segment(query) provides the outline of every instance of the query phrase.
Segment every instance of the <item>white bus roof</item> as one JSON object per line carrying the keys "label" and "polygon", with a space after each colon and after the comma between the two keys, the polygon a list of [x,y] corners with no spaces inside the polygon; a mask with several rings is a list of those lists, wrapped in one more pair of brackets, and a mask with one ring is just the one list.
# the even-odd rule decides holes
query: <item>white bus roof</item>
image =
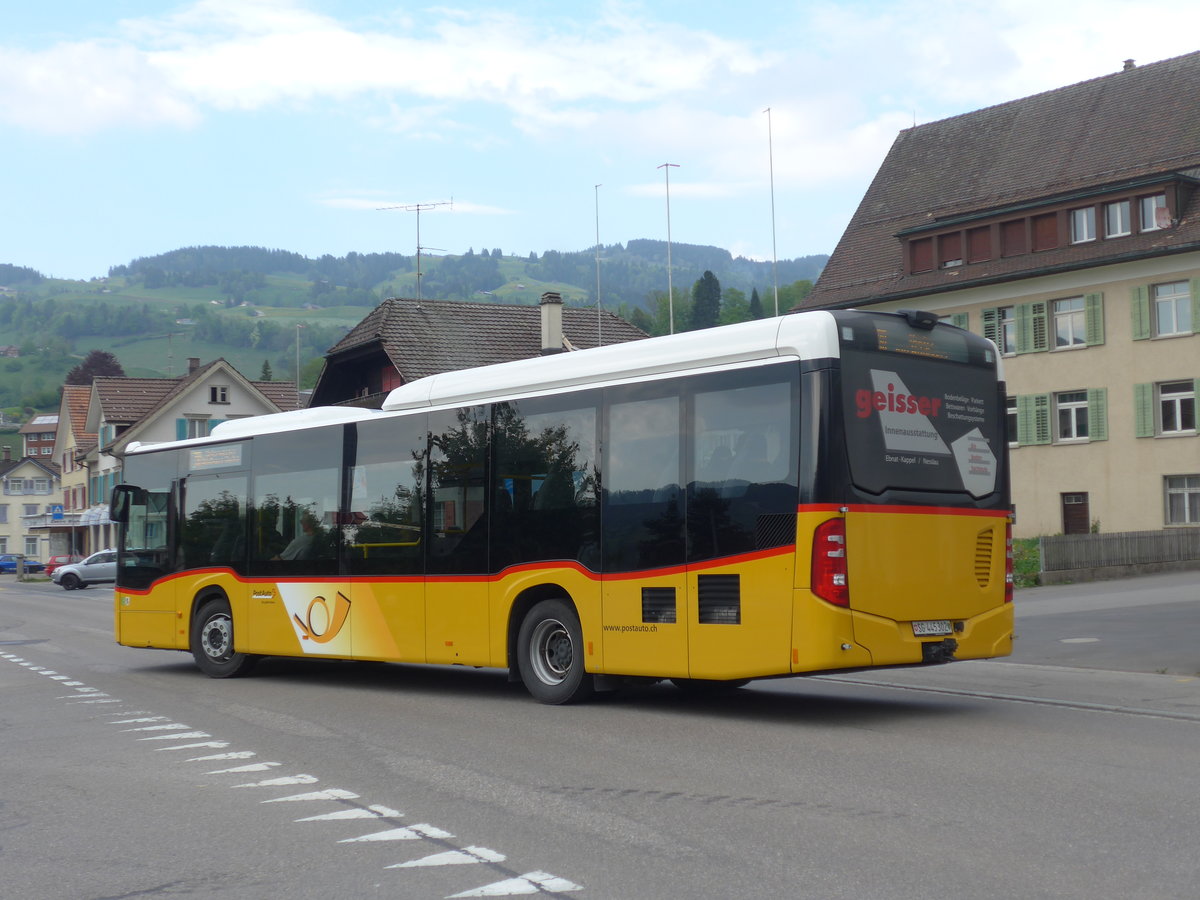
{"label": "white bus roof", "polygon": [[388,412],[435,406],[458,405],[532,392],[551,392],[580,386],[651,377],[701,368],[715,368],[780,357],[807,359],[838,358],[839,348],[834,319],[829,312],[816,311],[589,349],[437,374],[394,388],[381,407]]}

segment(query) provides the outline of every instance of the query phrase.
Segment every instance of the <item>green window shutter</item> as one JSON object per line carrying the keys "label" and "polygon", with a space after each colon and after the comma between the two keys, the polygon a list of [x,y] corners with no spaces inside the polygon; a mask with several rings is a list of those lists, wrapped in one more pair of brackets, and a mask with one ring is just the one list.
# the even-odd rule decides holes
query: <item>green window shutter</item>
{"label": "green window shutter", "polygon": [[219,424],[224,420],[218,419],[209,419],[207,423],[207,434],[211,435],[214,427]]}
{"label": "green window shutter", "polygon": [[1088,441],[1100,441],[1108,439],[1107,409],[1107,388],[1096,388],[1087,390],[1088,410]]}
{"label": "green window shutter", "polygon": [[951,324],[962,329],[967,330],[969,327],[969,313],[955,313],[951,315]]}
{"label": "green window shutter", "polygon": [[1017,346],[1016,350],[1017,354],[1044,351],[1049,350],[1048,326],[1048,304],[1044,301],[1038,301],[1016,306],[1014,313],[1016,328]]}
{"label": "green window shutter", "polygon": [[1092,293],[1085,295],[1085,341],[1088,346],[1103,345],[1105,341],[1103,293]]}
{"label": "green window shutter", "polygon": [[982,324],[982,332],[984,337],[994,342],[999,346],[1000,342],[999,317],[999,310],[996,308],[988,308],[983,310],[981,314]]}
{"label": "green window shutter", "polygon": [[1149,290],[1147,286],[1143,285],[1133,288],[1131,296],[1131,316],[1132,336],[1133,340],[1144,340],[1151,337],[1151,327],[1149,297]]}
{"label": "green window shutter", "polygon": [[1044,444],[1051,444],[1050,413],[1050,394],[1039,394],[1035,395],[1017,395],[1017,441],[1019,445]]}
{"label": "green window shutter", "polygon": [[179,441],[187,438],[187,420],[184,418],[178,418],[176,421],[176,437]]}
{"label": "green window shutter", "polygon": [[1134,384],[1134,400],[1135,438],[1153,437],[1155,433],[1154,394],[1154,388],[1152,383]]}
{"label": "green window shutter", "polygon": [[1193,333],[1200,333],[1200,278],[1194,278],[1190,280],[1191,304],[1192,328]]}

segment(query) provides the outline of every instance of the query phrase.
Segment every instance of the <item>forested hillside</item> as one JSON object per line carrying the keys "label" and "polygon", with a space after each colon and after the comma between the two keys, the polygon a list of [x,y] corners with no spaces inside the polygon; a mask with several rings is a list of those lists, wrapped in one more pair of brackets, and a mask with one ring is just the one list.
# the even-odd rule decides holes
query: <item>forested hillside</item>
{"label": "forested hillside", "polygon": [[[257,247],[189,247],[111,267],[107,276],[84,282],[44,278],[36,269],[0,263],[0,346],[16,347],[0,364],[0,409],[54,409],[64,373],[94,348],[113,352],[129,375],[172,376],[186,370],[186,357],[226,358],[249,377],[295,378],[298,359],[302,385],[312,385],[326,350],[383,298],[398,296],[534,304],[545,290],[557,290],[570,305],[595,305],[599,256],[600,302],[653,334],[774,315],[774,276],[771,264],[743,259],[717,247],[672,244],[670,273],[675,302],[667,303],[667,245],[665,241],[637,240],[581,251],[507,256],[500,247],[421,259],[420,285],[415,257],[391,253],[317,257]],[[779,309],[784,312],[804,298],[827,258],[823,255],[778,261]],[[694,292],[701,300],[693,317]]]}

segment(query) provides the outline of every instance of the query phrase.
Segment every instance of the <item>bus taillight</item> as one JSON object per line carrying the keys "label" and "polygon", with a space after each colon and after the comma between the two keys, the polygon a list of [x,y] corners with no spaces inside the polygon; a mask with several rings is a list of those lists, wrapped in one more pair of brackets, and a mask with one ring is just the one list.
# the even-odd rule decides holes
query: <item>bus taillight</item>
{"label": "bus taillight", "polygon": [[1009,603],[1013,602],[1014,590],[1014,562],[1013,549],[1012,526],[1010,521],[1006,526],[1005,553],[1005,589],[1004,602]]}
{"label": "bus taillight", "polygon": [[838,518],[827,520],[817,527],[814,532],[812,554],[811,589],[817,596],[834,605],[849,607],[849,592],[847,576],[846,541],[845,520]]}

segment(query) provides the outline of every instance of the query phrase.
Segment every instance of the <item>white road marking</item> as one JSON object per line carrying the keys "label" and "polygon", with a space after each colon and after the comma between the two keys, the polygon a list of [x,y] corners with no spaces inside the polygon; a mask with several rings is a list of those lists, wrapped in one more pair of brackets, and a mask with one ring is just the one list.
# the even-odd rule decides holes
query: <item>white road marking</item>
{"label": "white road marking", "polygon": [[165,750],[169,751],[195,749],[222,749],[228,747],[231,742],[225,741],[209,741],[197,743],[180,745],[176,746],[155,748],[156,752]]}
{"label": "white road marking", "polygon": [[[186,761],[208,761],[231,760],[252,758],[257,755],[254,751],[235,751],[227,753],[210,755],[190,758]],[[176,750],[181,748],[172,748]]]}
{"label": "white road marking", "polygon": [[113,725],[130,724],[139,724],[166,721],[168,717],[162,716],[144,716],[135,718],[115,720],[109,723]]}
{"label": "white road marking", "polygon": [[293,820],[299,822],[348,820],[353,819],[386,818],[400,818],[403,814],[395,810],[380,806],[374,806],[367,808],[359,808],[342,810],[335,812],[307,817]]}
{"label": "white road marking", "polygon": [[200,739],[212,737],[209,733],[201,731],[194,731],[190,732],[177,732],[169,734],[151,736],[138,738],[139,741],[182,740],[187,739]]}
{"label": "white road marking", "polygon": [[435,866],[463,865],[489,862],[500,862],[506,859],[504,855],[486,848],[478,847],[467,847],[462,850],[450,851],[431,855],[420,859],[392,865],[385,867],[390,869]]}
{"label": "white road marking", "polygon": [[582,891],[582,887],[571,882],[544,872],[537,871],[481,887],[473,890],[451,895],[447,900],[457,898],[525,895],[546,892]]}
{"label": "white road marking", "polygon": [[423,823],[416,825],[386,830],[354,838],[341,839],[338,843],[375,842],[405,840],[417,840],[426,838],[439,839],[446,839],[454,837],[454,835],[428,824]]}
{"label": "white road marking", "polygon": [[241,773],[261,771],[266,771],[272,768],[281,766],[283,763],[275,762],[263,762],[242,766],[210,771],[204,774],[213,775],[220,774]]}
{"label": "white road marking", "polygon": [[[353,792],[341,789],[329,789],[325,790],[272,799],[261,801],[262,803],[293,802],[311,800],[347,800],[358,799],[359,795]],[[313,778],[312,782],[304,783],[314,783],[320,779]],[[310,779],[313,776],[301,776]]]}
{"label": "white road marking", "polygon": [[1066,643],[1075,644],[1099,642],[1100,638],[1088,637],[1082,637],[1080,638],[1069,638],[1060,640],[1061,643]]}
{"label": "white road marking", "polygon": [[298,774],[252,783],[246,783],[232,786],[236,788],[288,786],[302,784],[315,784],[320,780],[313,776],[306,774]]}
{"label": "white road marking", "polygon": [[179,723],[170,723],[168,724],[143,726],[135,728],[122,729],[122,732],[141,732],[170,731],[189,730],[191,726]]}

